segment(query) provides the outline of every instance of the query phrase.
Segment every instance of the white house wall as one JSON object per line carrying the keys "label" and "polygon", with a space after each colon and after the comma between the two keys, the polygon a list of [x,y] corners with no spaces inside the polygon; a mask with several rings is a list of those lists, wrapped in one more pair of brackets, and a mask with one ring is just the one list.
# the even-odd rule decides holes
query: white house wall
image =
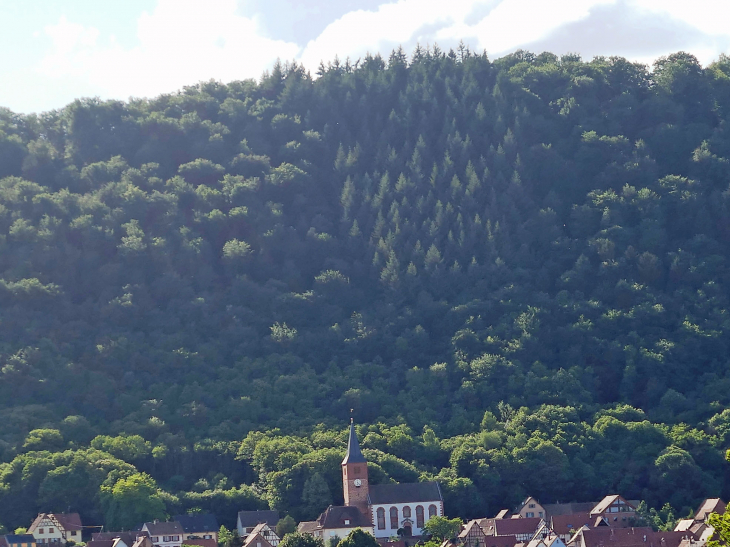
{"label": "white house wall", "polygon": [[[424,523],[430,519],[428,509],[430,505],[435,505],[437,509],[436,516],[443,516],[443,505],[440,500],[436,501],[377,505],[371,505],[372,516],[372,520],[374,527],[374,534],[376,538],[387,538],[397,536],[397,532],[398,528],[402,528],[404,520],[403,513],[403,508],[407,507],[411,508],[412,536],[418,536],[422,535],[422,530],[416,526],[417,521],[416,516],[416,507],[420,505],[424,508]],[[390,528],[390,508],[395,506],[398,510],[398,526],[395,530]],[[379,530],[377,520],[377,512],[378,508],[383,508],[385,512],[385,530]]]}
{"label": "white house wall", "polygon": [[[341,539],[345,538],[350,532],[359,527],[347,527],[349,528],[331,529],[327,529],[322,531],[323,533],[322,537],[325,541],[330,538],[335,536]],[[373,535],[373,528],[361,528],[365,531]]]}

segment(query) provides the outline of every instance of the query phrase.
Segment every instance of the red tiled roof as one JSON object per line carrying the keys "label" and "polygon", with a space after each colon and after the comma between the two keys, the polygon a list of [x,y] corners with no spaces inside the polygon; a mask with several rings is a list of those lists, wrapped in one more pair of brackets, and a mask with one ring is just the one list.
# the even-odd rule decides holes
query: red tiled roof
{"label": "red tiled roof", "polygon": [[570,545],[582,545],[586,547],[678,547],[683,538],[688,535],[683,532],[655,532],[650,528],[616,528],[602,527],[588,530],[583,530],[572,539]]}
{"label": "red tiled roof", "polygon": [[559,535],[565,535],[578,530],[585,525],[590,528],[593,524],[593,520],[590,514],[586,512],[553,516],[551,520],[552,526],[552,530]]}
{"label": "red tiled roof", "polygon": [[517,544],[517,540],[515,535],[499,535],[495,536],[488,536],[486,539],[486,547],[513,547]]}
{"label": "red tiled roof", "polygon": [[550,517],[561,515],[566,515],[578,513],[590,513],[591,511],[599,502],[581,502],[579,503],[544,504],[543,506],[547,515]]}
{"label": "red tiled roof", "polygon": [[618,495],[607,495],[589,512],[593,515],[602,513],[615,501],[621,496]]}
{"label": "red tiled roof", "polygon": [[727,505],[719,498],[705,499],[693,518],[698,521],[703,521],[712,513],[724,514]]}
{"label": "red tiled roof", "polygon": [[484,519],[480,524],[486,535],[492,536],[519,535],[533,533],[538,527],[543,519],[536,517],[534,518],[502,519]]}
{"label": "red tiled roof", "polygon": [[66,514],[60,513],[54,513],[53,515],[59,523],[66,531],[73,530],[82,530],[82,522],[78,513],[70,513]]}

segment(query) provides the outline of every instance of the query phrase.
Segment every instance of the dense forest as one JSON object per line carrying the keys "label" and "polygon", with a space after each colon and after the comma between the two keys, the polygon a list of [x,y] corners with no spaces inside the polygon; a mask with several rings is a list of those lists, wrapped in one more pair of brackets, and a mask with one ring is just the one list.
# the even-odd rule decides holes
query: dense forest
{"label": "dense forest", "polygon": [[730,434],[730,57],[703,68],[689,53],[673,54],[648,67],[616,57],[592,59],[522,51],[494,60],[463,47],[447,52],[434,47],[321,65],[315,78],[296,63],[279,63],[259,81],[205,82],[168,95],[125,102],[81,99],[59,110],[26,116],[0,109],[0,519],[7,529],[28,525],[38,511],[80,511],[85,522],[128,528],[143,520],[196,508],[213,512],[230,528],[238,510],[272,507],[299,520],[313,518],[328,504],[342,501],[340,469],[351,408],[374,482],[439,480],[449,516],[488,516],[530,494],[545,502],[594,500],[612,492],[659,507],[668,502],[679,517],[704,496],[730,496],[730,474],[724,460]]}

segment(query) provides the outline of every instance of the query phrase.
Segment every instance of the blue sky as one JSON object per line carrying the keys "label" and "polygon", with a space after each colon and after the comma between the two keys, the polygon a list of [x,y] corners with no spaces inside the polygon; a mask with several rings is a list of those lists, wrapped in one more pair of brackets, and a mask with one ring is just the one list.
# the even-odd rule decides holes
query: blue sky
{"label": "blue sky", "polygon": [[705,65],[730,50],[730,0],[491,0],[299,0],[0,0],[0,19],[4,24],[0,39],[0,104],[17,112],[38,112],[62,107],[75,98],[85,96],[121,99],[158,95],[210,78],[225,82],[258,77],[278,59],[299,61],[314,73],[319,62],[379,52],[386,55],[399,44],[411,52],[416,44],[439,44],[444,50],[462,41],[475,50],[485,49],[493,59],[522,47],[535,52],[580,53],[585,60],[597,55],[618,55],[649,64],[657,57],[681,50],[692,52]]}

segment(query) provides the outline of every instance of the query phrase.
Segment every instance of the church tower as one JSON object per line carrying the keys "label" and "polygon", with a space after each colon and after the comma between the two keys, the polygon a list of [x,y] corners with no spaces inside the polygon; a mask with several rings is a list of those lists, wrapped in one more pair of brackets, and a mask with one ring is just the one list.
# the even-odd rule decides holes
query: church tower
{"label": "church tower", "polygon": [[354,425],[353,419],[351,418],[349,438],[347,452],[342,462],[343,485],[344,491],[344,502],[346,506],[354,506],[360,509],[365,515],[369,515],[368,504],[368,495],[369,491],[368,482],[367,462],[360,449]]}

